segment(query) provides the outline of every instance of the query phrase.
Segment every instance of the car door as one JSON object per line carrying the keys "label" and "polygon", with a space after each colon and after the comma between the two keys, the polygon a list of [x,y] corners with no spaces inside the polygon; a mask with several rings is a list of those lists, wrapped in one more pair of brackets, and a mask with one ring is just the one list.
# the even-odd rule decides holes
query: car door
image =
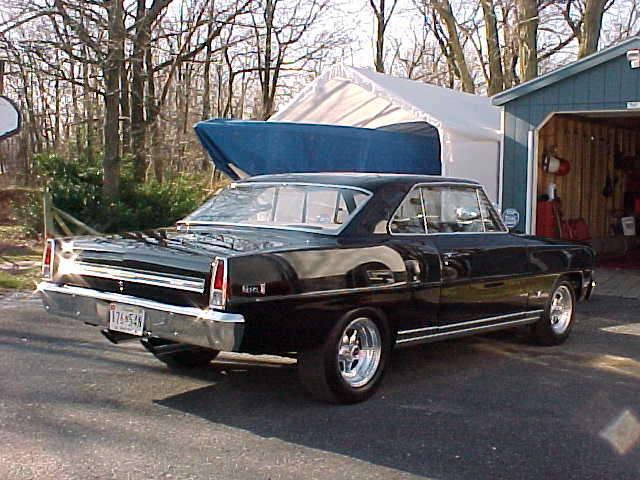
{"label": "car door", "polygon": [[405,198],[394,214],[389,224],[390,242],[401,255],[405,264],[407,275],[407,283],[411,292],[411,300],[406,304],[398,306],[403,310],[399,312],[397,324],[398,330],[398,343],[402,343],[420,335],[424,332],[433,330],[437,328],[437,317],[440,283],[440,262],[439,255],[434,245],[426,235],[426,226],[421,191],[420,187],[415,187]]}
{"label": "car door", "polygon": [[423,187],[422,191],[427,221],[428,236],[433,242],[440,256],[442,267],[442,281],[439,306],[438,321],[440,326],[485,320],[490,323],[508,322],[527,310],[527,251],[523,243],[516,237],[509,234],[481,188],[474,185],[444,184]]}

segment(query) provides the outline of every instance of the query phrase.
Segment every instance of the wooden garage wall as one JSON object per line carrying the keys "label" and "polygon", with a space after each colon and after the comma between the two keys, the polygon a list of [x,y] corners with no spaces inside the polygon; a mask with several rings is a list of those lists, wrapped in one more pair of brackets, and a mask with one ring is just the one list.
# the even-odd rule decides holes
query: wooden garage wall
{"label": "wooden garage wall", "polygon": [[[633,130],[610,127],[603,123],[571,116],[556,115],[540,130],[538,148],[538,195],[545,194],[549,183],[554,182],[557,186],[557,194],[561,199],[564,219],[585,218],[591,237],[606,237],[611,235],[609,226],[615,215],[620,216],[623,212],[625,173],[621,170],[615,170],[613,166],[615,152],[620,151],[625,155],[635,155],[639,152],[638,133]],[[571,165],[571,172],[566,177],[542,172],[542,160],[546,153],[569,161]],[[617,180],[614,190],[614,195],[607,198],[602,195],[608,172],[613,180]]]}

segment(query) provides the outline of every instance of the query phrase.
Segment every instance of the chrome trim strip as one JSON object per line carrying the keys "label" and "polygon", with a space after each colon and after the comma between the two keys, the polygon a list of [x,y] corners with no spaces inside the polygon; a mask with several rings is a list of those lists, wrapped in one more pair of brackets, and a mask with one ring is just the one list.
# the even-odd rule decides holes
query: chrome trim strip
{"label": "chrome trim strip", "polygon": [[487,317],[480,319],[444,325],[420,328],[400,331],[398,331],[398,335],[402,335],[432,330],[448,330],[455,327],[471,325],[481,323],[489,322],[521,316],[540,315],[545,311],[539,308],[539,310],[535,310],[491,317]]}
{"label": "chrome trim strip", "polygon": [[522,324],[530,324],[540,319],[539,315],[534,317],[529,317],[522,319],[514,320],[507,322],[496,323],[463,329],[450,331],[403,339],[396,341],[396,344],[400,344],[404,343],[413,342],[435,338],[445,338],[448,336],[454,336],[462,333],[487,331],[495,329],[499,329],[505,326],[512,326]]}
{"label": "chrome trim strip", "polygon": [[71,274],[125,281],[163,287],[200,293],[204,293],[205,287],[205,280],[200,278],[174,275],[168,276],[141,270],[133,269],[122,267],[111,267],[100,265],[95,265],[84,262],[74,262],[74,267]]}
{"label": "chrome trim strip", "polygon": [[[391,284],[380,285],[364,287],[345,288],[328,290],[313,291],[282,295],[276,295],[264,297],[234,297],[234,302],[261,302],[276,301],[300,298],[314,296],[320,297],[328,295],[345,294],[368,292],[373,292],[391,289],[397,289],[402,287],[415,288],[415,285],[404,281]],[[420,287],[439,287],[441,282],[420,283]]]}
{"label": "chrome trim strip", "polygon": [[367,194],[371,196],[374,194],[371,191],[361,187],[348,185],[307,182],[293,182],[289,181],[279,182],[264,182],[247,180],[247,181],[238,182],[234,182],[230,185],[234,185],[237,187],[241,187],[247,185],[266,185],[309,186],[317,187],[334,188],[340,188],[359,191]]}
{"label": "chrome trim strip", "polygon": [[[338,235],[342,229],[329,231],[312,229],[313,228],[279,226],[277,225],[240,223],[205,221],[189,221],[181,220],[177,223],[179,231],[185,231],[181,229],[185,227],[188,229],[193,226],[196,227],[200,226],[245,227],[265,229],[271,229],[287,231],[294,231],[327,235]],[[348,225],[348,223],[343,226]]]}
{"label": "chrome trim strip", "polygon": [[419,328],[406,330],[398,331],[397,334],[400,335],[404,335],[412,333],[416,333],[426,331],[442,329],[441,328],[440,326],[432,326],[430,327]]}
{"label": "chrome trim strip", "polygon": [[422,212],[423,218],[423,222],[425,234],[429,233],[428,229],[428,225],[424,197],[424,191],[421,187],[420,190],[420,197]]}
{"label": "chrome trim strip", "polygon": [[72,296],[87,297],[110,302],[119,303],[186,316],[209,321],[231,323],[244,323],[244,319],[243,315],[239,314],[230,313],[196,307],[189,307],[172,305],[132,296],[108,292],[103,292],[87,288],[63,285],[63,286],[48,282],[41,282],[37,287],[37,292],[41,292],[46,295],[47,292],[66,294]]}

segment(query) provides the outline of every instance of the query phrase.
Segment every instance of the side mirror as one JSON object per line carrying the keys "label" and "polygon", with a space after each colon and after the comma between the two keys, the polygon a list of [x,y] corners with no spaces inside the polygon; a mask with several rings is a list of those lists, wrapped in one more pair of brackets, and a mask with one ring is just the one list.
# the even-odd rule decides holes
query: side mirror
{"label": "side mirror", "polygon": [[18,108],[9,98],[0,95],[0,141],[19,133],[22,127],[22,117]]}

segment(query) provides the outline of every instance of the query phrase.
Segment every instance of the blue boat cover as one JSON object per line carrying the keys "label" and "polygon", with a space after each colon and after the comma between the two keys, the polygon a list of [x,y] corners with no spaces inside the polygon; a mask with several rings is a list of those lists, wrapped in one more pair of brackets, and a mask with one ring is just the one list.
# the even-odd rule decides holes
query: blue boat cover
{"label": "blue boat cover", "polygon": [[404,173],[439,175],[441,171],[439,135],[435,128],[427,124],[425,128],[410,132],[313,124],[214,119],[197,123],[194,128],[199,139],[217,168],[235,181],[245,174],[249,176],[278,173],[343,172]]}

